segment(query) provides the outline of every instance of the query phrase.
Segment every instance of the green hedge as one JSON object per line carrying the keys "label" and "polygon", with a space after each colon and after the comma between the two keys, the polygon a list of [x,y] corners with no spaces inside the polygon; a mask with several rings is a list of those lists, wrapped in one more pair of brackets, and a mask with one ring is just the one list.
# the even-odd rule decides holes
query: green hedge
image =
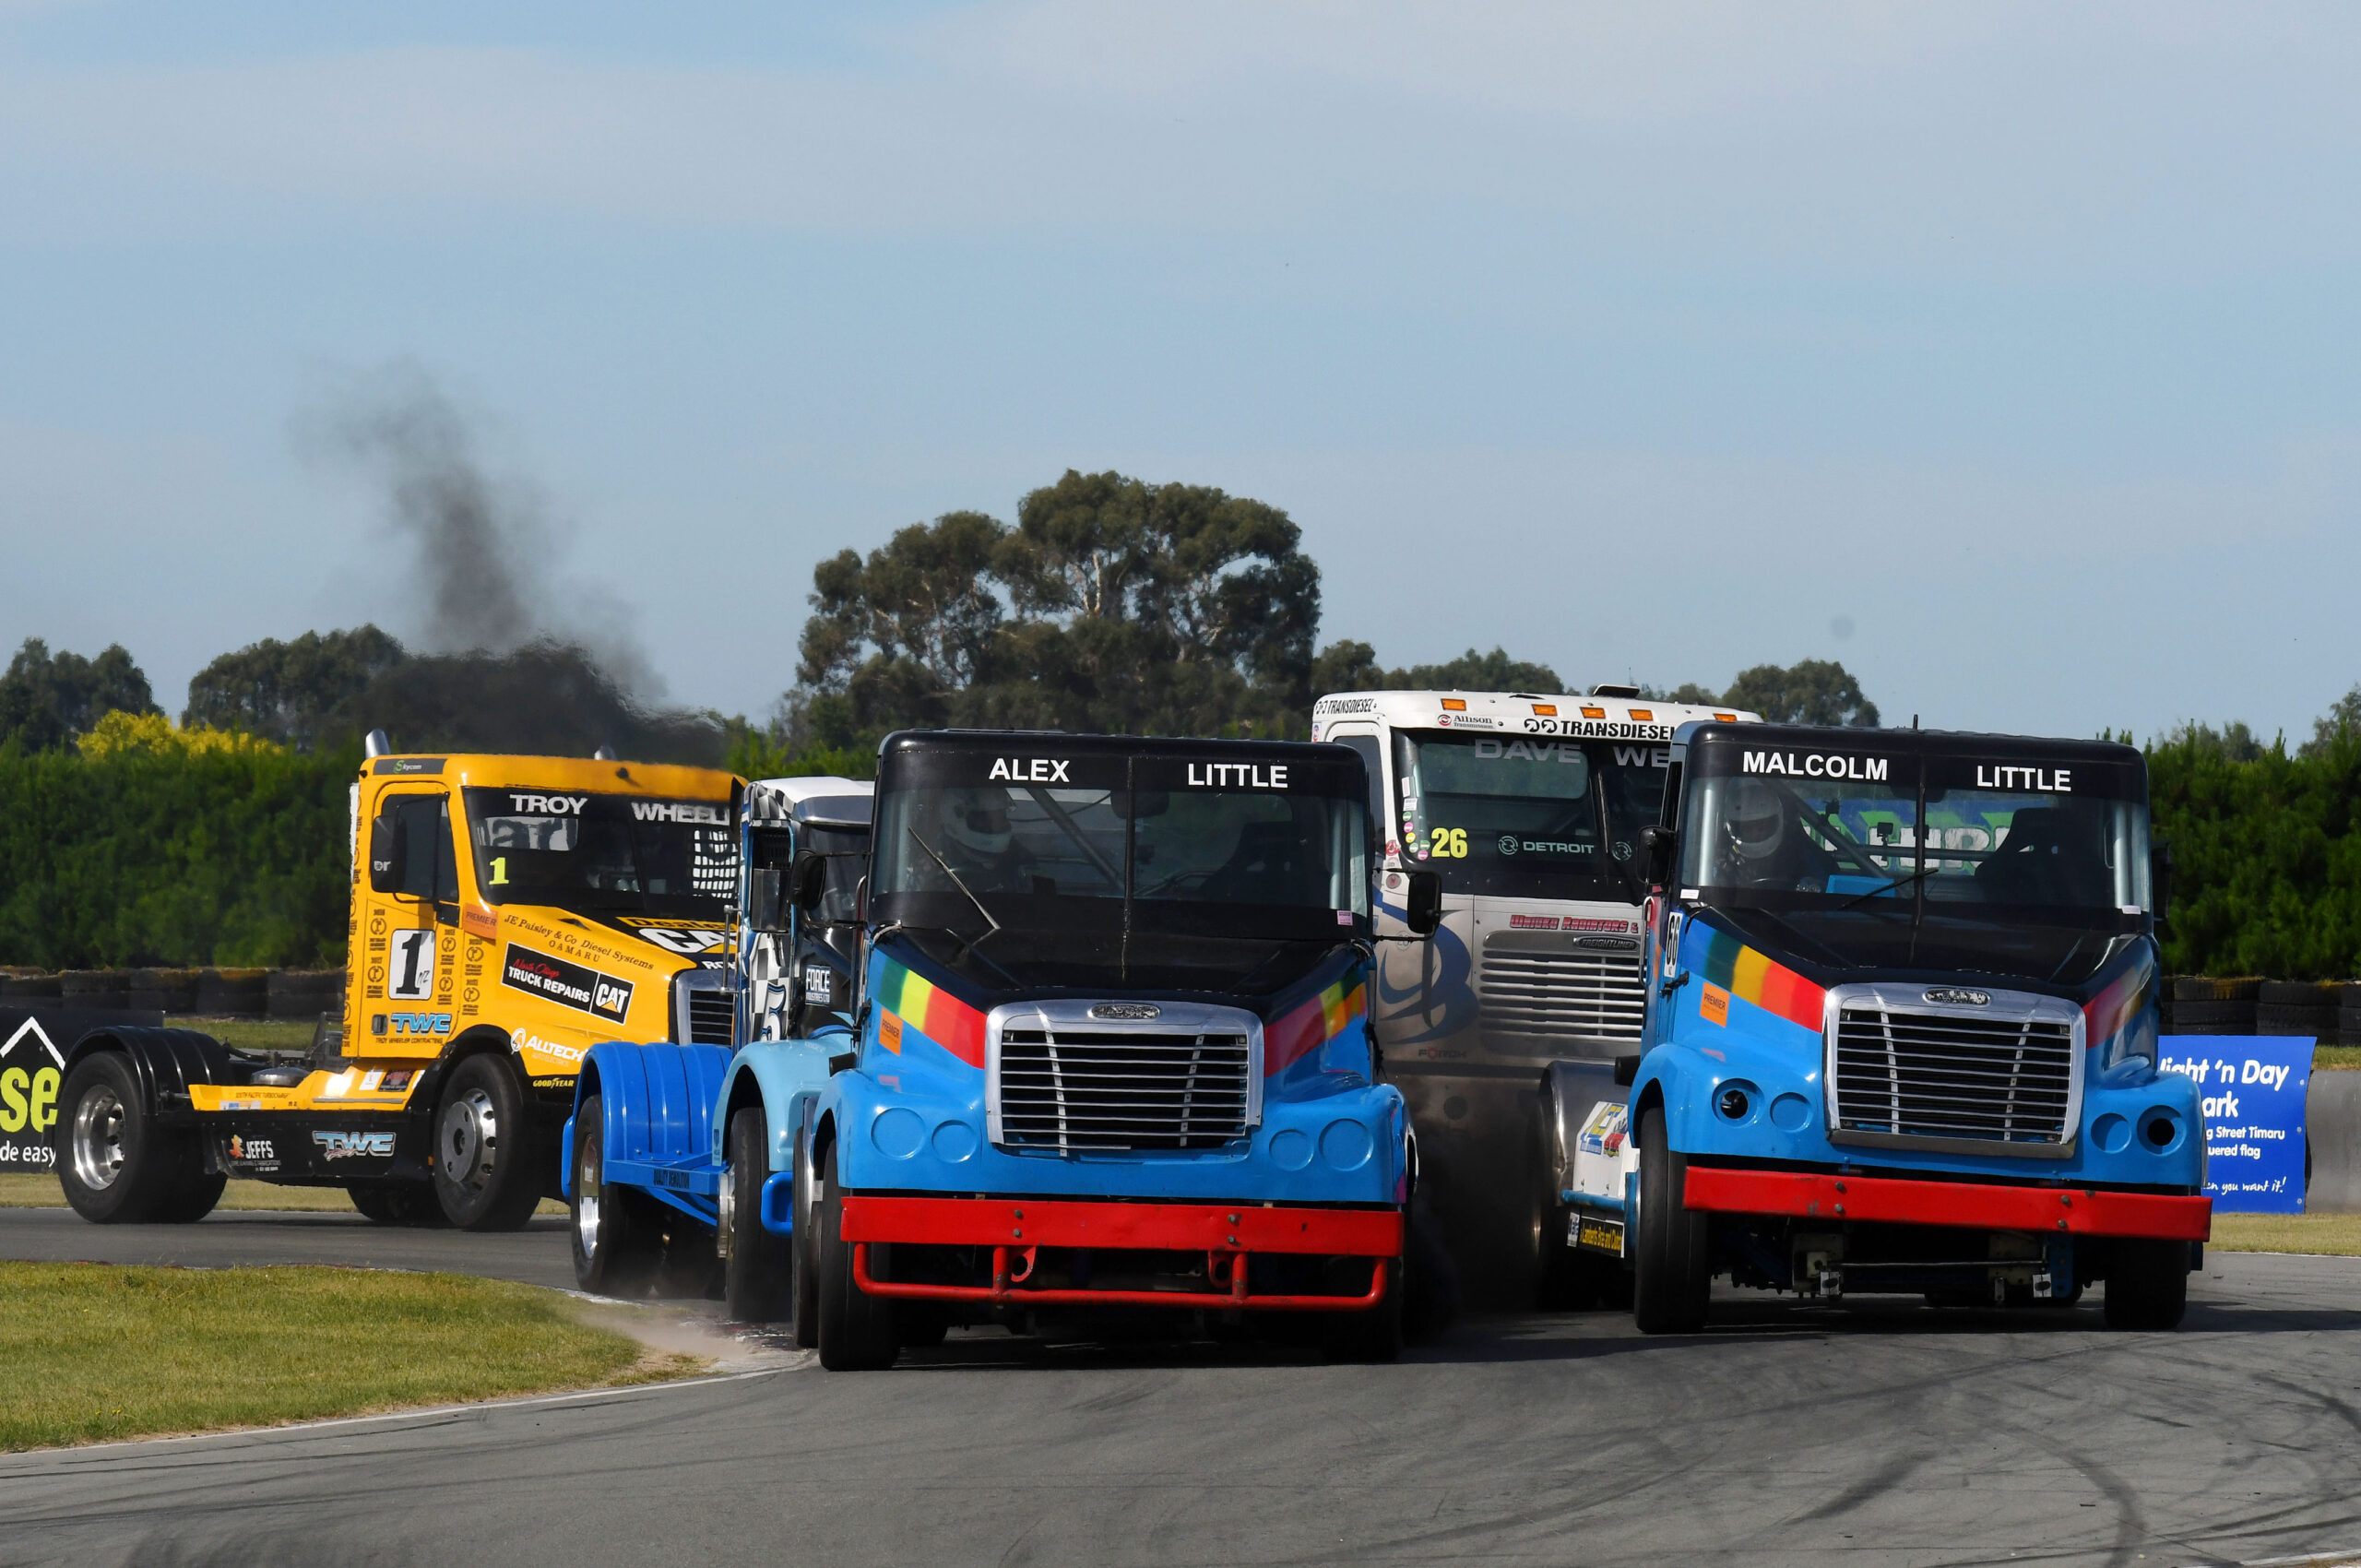
{"label": "green hedge", "polygon": [[357,747],[311,754],[266,750],[172,754],[132,753],[94,759],[71,751],[30,752],[0,747],[0,963],[53,968],[125,966],[335,966],[344,961],[349,879],[348,790],[360,765]]}
{"label": "green hedge", "polygon": [[2343,980],[2361,975],[2361,737],[2345,733],[2304,754],[2274,747],[2245,758],[2206,735],[2187,736],[2148,748],[2155,832],[2171,846],[2176,887],[2165,956],[2174,973],[2262,976],[2290,980]]}

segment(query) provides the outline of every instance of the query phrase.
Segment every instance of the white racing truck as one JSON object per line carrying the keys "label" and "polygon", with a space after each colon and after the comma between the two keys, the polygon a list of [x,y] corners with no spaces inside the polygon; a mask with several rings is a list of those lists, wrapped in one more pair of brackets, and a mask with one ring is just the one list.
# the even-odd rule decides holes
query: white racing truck
{"label": "white racing truck", "polygon": [[1615,1099],[1613,1060],[1639,1052],[1643,1012],[1642,828],[1657,821],[1676,729],[1691,720],[1754,720],[1753,713],[1645,699],[1631,686],[1596,685],[1589,695],[1388,691],[1328,695],[1315,704],[1312,739],[1353,746],[1366,760],[1383,857],[1377,932],[1404,935],[1406,873],[1424,869],[1441,873],[1443,923],[1430,943],[1382,942],[1370,1015],[1385,1079],[1401,1087],[1418,1127],[1430,1200],[1472,1301],[1579,1306],[1622,1289],[1623,1271],[1572,1246],[1569,1163],[1536,1145],[1535,1109],[1540,1095]]}

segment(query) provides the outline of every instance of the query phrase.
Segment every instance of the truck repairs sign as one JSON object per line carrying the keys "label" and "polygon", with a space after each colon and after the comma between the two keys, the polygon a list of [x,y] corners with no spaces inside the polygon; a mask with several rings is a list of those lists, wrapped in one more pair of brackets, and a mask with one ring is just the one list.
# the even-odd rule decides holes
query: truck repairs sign
{"label": "truck repairs sign", "polygon": [[2197,1084],[2207,1146],[2207,1191],[2218,1211],[2296,1213],[2304,1211],[2306,1154],[2304,1115],[2315,1041],[2308,1038],[2167,1036],[2161,1043],[2160,1070],[2187,1075]]}
{"label": "truck repairs sign", "polygon": [[506,948],[502,979],[504,985],[613,1022],[622,1022],[627,1015],[634,989],[633,982],[611,977],[568,960],[546,955],[511,942]]}

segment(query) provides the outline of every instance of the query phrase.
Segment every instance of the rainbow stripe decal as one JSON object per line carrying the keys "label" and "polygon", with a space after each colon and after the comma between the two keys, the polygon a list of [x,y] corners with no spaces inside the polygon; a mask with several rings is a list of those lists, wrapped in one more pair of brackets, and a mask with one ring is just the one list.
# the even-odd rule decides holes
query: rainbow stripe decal
{"label": "rainbow stripe decal", "polygon": [[2133,962],[2084,1006],[2087,1047],[2097,1048],[2138,1017],[2156,983],[2157,976],[2153,957],[2143,948]]}
{"label": "rainbow stripe decal", "polygon": [[1367,1016],[1366,988],[1357,974],[1346,976],[1267,1025],[1264,1032],[1265,1076],[1274,1075],[1327,1044],[1357,1021]]}
{"label": "rainbow stripe decal", "polygon": [[876,1000],[881,1010],[877,1040],[888,1050],[899,1054],[905,1028],[918,1031],[968,1065],[981,1069],[985,1061],[985,1014],[962,1002],[894,959],[884,959]]}
{"label": "rainbow stripe decal", "polygon": [[[1823,1028],[1824,989],[1779,964],[1726,932],[1691,921],[1683,938],[1683,958],[1706,985],[1750,1003],[1816,1034]],[[1709,992],[1701,993],[1701,1006],[1712,1009],[1713,999]],[[1720,1004],[1726,1017],[1727,1000]]]}

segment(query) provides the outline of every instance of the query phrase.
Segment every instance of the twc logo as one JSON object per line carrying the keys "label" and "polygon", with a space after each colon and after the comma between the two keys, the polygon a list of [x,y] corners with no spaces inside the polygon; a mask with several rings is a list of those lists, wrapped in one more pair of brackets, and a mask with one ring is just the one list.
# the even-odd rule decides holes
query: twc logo
{"label": "twc logo", "polygon": [[380,1022],[388,1027],[379,1028],[375,1032],[398,1036],[419,1037],[448,1035],[452,1031],[453,1016],[446,1013],[391,1013],[381,1017]]}
{"label": "twc logo", "polygon": [[332,1160],[354,1157],[389,1158],[394,1153],[396,1134],[390,1131],[363,1133],[352,1132],[315,1131],[312,1135],[325,1159]]}

